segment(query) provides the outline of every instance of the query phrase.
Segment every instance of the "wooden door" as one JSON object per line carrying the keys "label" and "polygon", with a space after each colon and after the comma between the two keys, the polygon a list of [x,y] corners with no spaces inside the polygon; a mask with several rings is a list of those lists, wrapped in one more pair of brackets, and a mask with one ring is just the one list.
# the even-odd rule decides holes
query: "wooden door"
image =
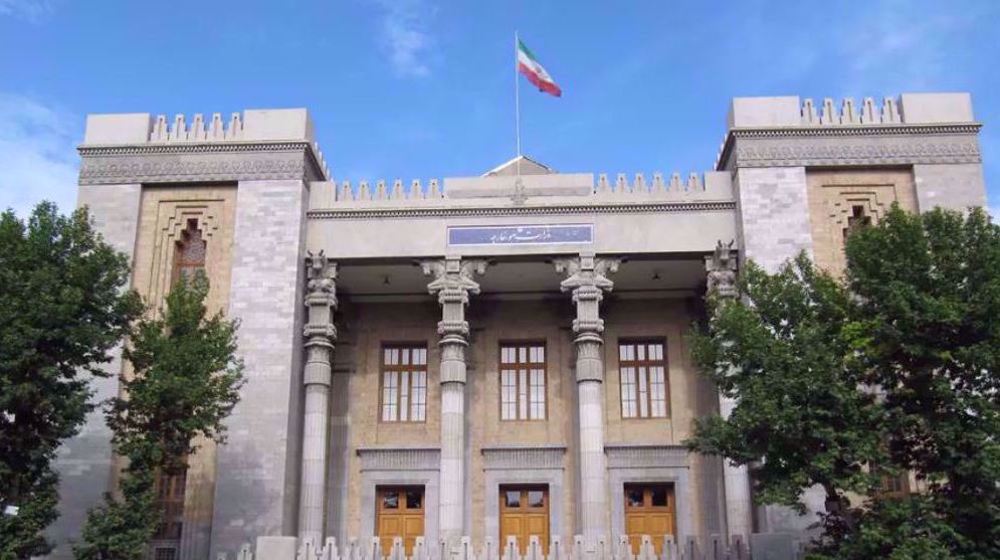
{"label": "wooden door", "polygon": [[402,538],[406,555],[411,555],[416,537],[424,535],[424,488],[420,486],[378,486],[377,491],[377,533],[380,538],[383,554],[388,555],[391,550],[394,537]]}
{"label": "wooden door", "polygon": [[550,536],[549,529],[549,498],[547,485],[526,485],[508,486],[500,486],[500,541],[501,551],[506,545],[508,535],[516,537],[521,554],[525,554],[531,536],[538,536],[543,553],[547,555]]}
{"label": "wooden door", "polygon": [[664,535],[676,535],[676,510],[673,484],[625,484],[625,531],[628,536],[634,553],[638,554],[642,535],[649,535],[652,539],[657,554],[662,554]]}

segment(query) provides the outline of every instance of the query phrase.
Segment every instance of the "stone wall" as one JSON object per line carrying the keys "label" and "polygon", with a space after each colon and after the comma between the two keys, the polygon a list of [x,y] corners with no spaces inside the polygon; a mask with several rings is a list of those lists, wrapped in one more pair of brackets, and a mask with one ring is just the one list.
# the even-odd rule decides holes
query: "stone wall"
{"label": "stone wall", "polygon": [[235,550],[244,542],[257,536],[292,534],[296,526],[301,435],[301,366],[303,315],[305,203],[309,192],[301,179],[276,181],[241,181],[238,188],[229,315],[241,321],[239,336],[240,356],[245,360],[247,381],[241,392],[241,400],[225,423],[229,426],[228,441],[218,452],[214,518],[212,523],[211,558],[219,551]]}
{"label": "stone wall", "polygon": [[736,174],[737,208],[739,224],[741,259],[752,259],[767,270],[774,271],[786,260],[793,258],[803,251],[812,256],[812,240],[806,174],[804,167],[775,167],[767,168],[739,169]]}
{"label": "stone wall", "polygon": [[[60,559],[72,557],[71,540],[77,538],[86,518],[87,511],[100,503],[112,477],[113,454],[110,441],[111,433],[104,420],[103,412],[98,408],[89,414],[79,434],[61,446],[53,466],[60,476],[59,517],[45,532],[55,546],[50,558]],[[95,230],[113,247],[126,255],[132,262],[138,228],[141,194],[141,186],[137,184],[95,186],[80,186],[77,206],[89,206]],[[90,402],[97,403],[118,395],[118,376],[122,370],[121,347],[110,352],[112,360],[102,367],[110,377],[91,379],[91,388],[94,393]]]}

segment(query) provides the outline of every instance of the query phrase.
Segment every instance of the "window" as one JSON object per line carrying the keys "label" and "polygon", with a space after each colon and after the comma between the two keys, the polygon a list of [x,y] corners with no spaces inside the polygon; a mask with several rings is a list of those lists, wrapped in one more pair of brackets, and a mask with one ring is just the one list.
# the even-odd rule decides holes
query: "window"
{"label": "window", "polygon": [[169,474],[162,472],[158,473],[156,484],[156,504],[161,514],[160,523],[154,538],[158,540],[180,540],[182,531],[185,492],[186,484],[186,468],[174,474]]}
{"label": "window", "polygon": [[852,234],[871,225],[872,221],[871,217],[867,214],[865,206],[861,205],[852,205],[851,210],[851,215],[847,219],[847,227],[843,228],[842,234],[845,244],[848,237]]}
{"label": "window", "polygon": [[622,415],[623,418],[667,417],[669,413],[668,399],[669,395],[667,383],[663,341],[621,341],[619,345],[619,357]]}
{"label": "window", "polygon": [[546,416],[546,388],[545,345],[538,343],[518,343],[514,344],[502,344],[500,348],[500,411],[502,420],[544,420]]}
{"label": "window", "polygon": [[189,219],[176,244],[174,255],[173,279],[174,283],[181,278],[191,279],[197,271],[205,268],[207,244],[203,238],[196,219]]}
{"label": "window", "polygon": [[405,345],[383,346],[382,359],[381,420],[385,422],[424,422],[426,417],[427,381],[427,351],[425,346]]}

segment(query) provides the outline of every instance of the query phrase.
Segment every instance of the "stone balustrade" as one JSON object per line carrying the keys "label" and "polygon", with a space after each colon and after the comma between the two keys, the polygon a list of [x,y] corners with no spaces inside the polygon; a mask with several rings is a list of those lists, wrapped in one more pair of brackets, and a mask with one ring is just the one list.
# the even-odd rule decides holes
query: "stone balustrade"
{"label": "stone balustrade", "polygon": [[[651,535],[642,535],[637,554],[628,538],[623,535],[614,540],[604,537],[588,538],[577,534],[571,543],[564,543],[560,537],[553,536],[546,551],[538,537],[532,536],[523,553],[515,537],[510,537],[503,543],[488,537],[477,547],[469,537],[463,537],[451,550],[443,540],[433,544],[423,537],[417,537],[408,555],[401,538],[394,538],[392,545],[388,550],[383,549],[380,538],[350,539],[344,544],[330,537],[321,546],[310,539],[298,539],[294,537],[259,537],[255,547],[246,543],[235,556],[235,560],[750,560],[754,558],[768,558],[774,560],[796,560],[804,555],[804,544],[790,539],[760,539],[752,547],[738,538],[728,541],[718,536],[702,539],[690,537],[680,544],[672,535],[665,535],[659,553]],[[232,556],[222,553],[216,560],[230,560]]]}

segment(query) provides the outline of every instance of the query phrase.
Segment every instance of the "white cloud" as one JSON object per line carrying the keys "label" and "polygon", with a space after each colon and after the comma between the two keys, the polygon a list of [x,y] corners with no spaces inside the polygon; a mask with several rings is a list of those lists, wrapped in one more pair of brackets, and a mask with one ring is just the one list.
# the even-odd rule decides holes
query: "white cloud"
{"label": "white cloud", "polygon": [[53,7],[50,0],[0,0],[0,15],[8,15],[26,20],[33,23],[36,23],[52,12]]}
{"label": "white cloud", "polygon": [[840,59],[846,62],[848,83],[844,86],[855,94],[874,83],[911,91],[934,88],[945,75],[955,70],[956,60],[949,56],[962,41],[967,30],[983,15],[972,9],[954,10],[947,4],[892,0],[869,3],[865,16],[856,18],[846,18],[834,37]]}
{"label": "white cloud", "polygon": [[427,60],[432,41],[428,28],[428,20],[433,10],[421,0],[377,0],[376,3],[382,12],[380,22],[380,40],[397,75],[404,77],[425,77],[431,73]]}
{"label": "white cloud", "polygon": [[80,119],[57,108],[53,108],[28,97],[0,92],[0,209],[12,208],[21,216],[26,216],[34,205],[43,200],[54,201],[62,212],[67,213],[75,207],[78,161],[75,149]]}

